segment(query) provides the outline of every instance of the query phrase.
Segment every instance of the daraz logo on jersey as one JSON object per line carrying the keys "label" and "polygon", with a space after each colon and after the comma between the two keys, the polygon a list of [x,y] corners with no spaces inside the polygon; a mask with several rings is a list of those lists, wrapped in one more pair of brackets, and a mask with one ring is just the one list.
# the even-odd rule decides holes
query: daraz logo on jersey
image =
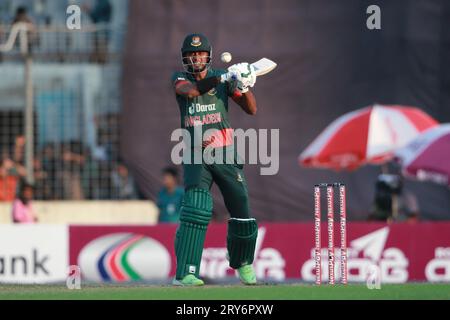
{"label": "daraz logo on jersey", "polygon": [[199,112],[216,111],[216,107],[214,103],[212,104],[203,105],[201,104],[196,104],[192,103],[190,107],[188,109],[189,114],[192,115],[196,112],[198,113]]}

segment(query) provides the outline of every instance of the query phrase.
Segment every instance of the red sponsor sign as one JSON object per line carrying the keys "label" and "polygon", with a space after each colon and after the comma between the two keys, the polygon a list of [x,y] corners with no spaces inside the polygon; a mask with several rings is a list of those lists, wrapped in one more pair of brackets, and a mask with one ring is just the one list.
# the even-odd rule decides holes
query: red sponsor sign
{"label": "red sponsor sign", "polygon": [[[371,269],[376,266],[383,283],[400,283],[408,281],[450,281],[450,222],[412,224],[347,223],[347,240],[348,282],[365,282]],[[173,245],[177,225],[160,225],[156,226],[70,226],[70,263],[79,265],[85,278],[101,281],[109,280],[117,281],[157,279],[166,279],[174,275],[176,262]],[[255,256],[254,266],[259,279],[285,280],[292,278],[315,282],[314,239],[314,223],[260,223]],[[226,256],[226,235],[227,229],[225,224],[210,224],[206,238],[200,273],[203,277],[216,278],[234,275],[234,271],[228,267]],[[328,274],[327,235],[326,224],[322,224],[321,242],[322,246],[322,280],[327,281]],[[339,225],[335,223],[335,278],[339,281],[340,271]]]}

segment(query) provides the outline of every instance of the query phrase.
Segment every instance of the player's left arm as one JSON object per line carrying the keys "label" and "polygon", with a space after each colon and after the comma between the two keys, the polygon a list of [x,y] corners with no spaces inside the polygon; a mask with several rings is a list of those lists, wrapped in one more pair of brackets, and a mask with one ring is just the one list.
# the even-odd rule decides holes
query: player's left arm
{"label": "player's left arm", "polygon": [[232,97],[233,101],[239,105],[246,113],[251,115],[255,115],[257,111],[257,108],[256,99],[253,93],[249,90],[247,92],[243,93],[240,95],[233,95]]}

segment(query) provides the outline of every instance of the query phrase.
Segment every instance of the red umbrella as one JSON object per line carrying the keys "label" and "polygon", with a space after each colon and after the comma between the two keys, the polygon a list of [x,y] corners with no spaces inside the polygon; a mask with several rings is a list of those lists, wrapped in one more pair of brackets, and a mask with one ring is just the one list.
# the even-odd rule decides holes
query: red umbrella
{"label": "red umbrella", "polygon": [[444,124],[427,130],[406,146],[396,152],[396,156],[400,161],[402,165],[402,170],[404,175],[414,177],[420,180],[427,180],[436,182],[442,184],[450,185],[450,124]]}
{"label": "red umbrella", "polygon": [[405,145],[425,130],[439,124],[434,119],[419,109],[414,107],[374,105],[345,114],[334,121],[303,151],[299,157],[300,164],[309,167],[313,167],[337,169],[354,169],[367,163],[376,164],[381,164],[391,159],[395,150]]}

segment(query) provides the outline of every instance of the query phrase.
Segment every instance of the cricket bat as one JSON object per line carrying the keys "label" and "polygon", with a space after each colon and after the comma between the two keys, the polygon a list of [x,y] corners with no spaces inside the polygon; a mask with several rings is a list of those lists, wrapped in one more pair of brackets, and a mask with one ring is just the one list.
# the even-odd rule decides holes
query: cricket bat
{"label": "cricket bat", "polygon": [[267,58],[263,58],[251,64],[255,69],[256,76],[261,76],[266,74],[272,71],[277,65],[275,62]]}

